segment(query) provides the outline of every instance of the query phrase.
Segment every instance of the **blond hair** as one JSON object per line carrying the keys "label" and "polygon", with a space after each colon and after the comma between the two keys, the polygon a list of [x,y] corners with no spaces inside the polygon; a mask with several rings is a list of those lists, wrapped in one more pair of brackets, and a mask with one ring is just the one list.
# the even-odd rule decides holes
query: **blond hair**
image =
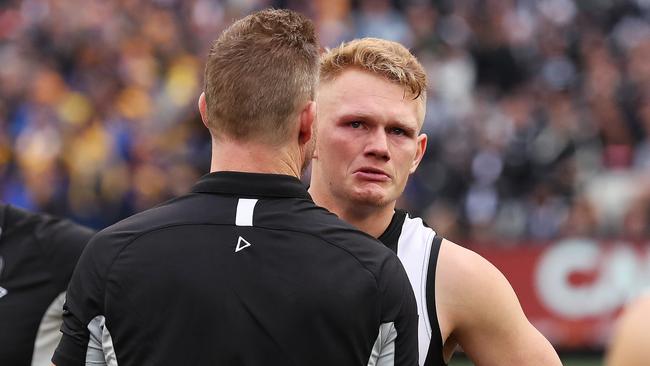
{"label": "blond hair", "polygon": [[375,38],[363,38],[350,41],[328,51],[321,56],[320,63],[320,78],[321,82],[331,81],[348,68],[358,68],[383,77],[405,87],[412,95],[414,100],[419,98],[424,104],[426,100],[427,77],[424,68],[410,51],[397,42]]}
{"label": "blond hair", "polygon": [[245,141],[254,140],[272,144],[281,144],[288,140],[292,126],[291,121],[301,104],[313,99],[318,77],[318,64],[319,50],[313,24],[308,18],[289,10],[268,9],[250,15],[237,21],[225,30],[213,44],[208,56],[205,72],[205,94],[207,110],[207,124],[211,132],[217,136],[223,135]]}

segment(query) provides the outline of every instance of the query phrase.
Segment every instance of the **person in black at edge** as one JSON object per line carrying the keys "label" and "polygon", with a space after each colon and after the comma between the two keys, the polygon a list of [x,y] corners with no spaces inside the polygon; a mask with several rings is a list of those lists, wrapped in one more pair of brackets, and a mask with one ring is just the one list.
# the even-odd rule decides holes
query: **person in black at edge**
{"label": "person in black at edge", "polygon": [[58,366],[104,363],[116,365],[417,365],[417,307],[407,276],[397,257],[388,248],[314,204],[299,178],[313,151],[312,127],[316,111],[314,99],[318,73],[318,47],[311,20],[289,10],[266,10],[245,17],[227,28],[214,43],[208,57],[205,75],[205,91],[199,98],[200,113],[213,138],[211,173],[201,178],[190,193],[125,220],[98,233],[83,254],[69,286],[64,316],[63,337],[52,360]]}
{"label": "person in black at edge", "polygon": [[65,290],[76,263],[85,245],[94,233],[92,230],[69,221],[44,214],[31,213],[0,201],[0,365],[20,366],[25,365],[50,365],[50,359],[61,336],[59,329],[61,325]]}

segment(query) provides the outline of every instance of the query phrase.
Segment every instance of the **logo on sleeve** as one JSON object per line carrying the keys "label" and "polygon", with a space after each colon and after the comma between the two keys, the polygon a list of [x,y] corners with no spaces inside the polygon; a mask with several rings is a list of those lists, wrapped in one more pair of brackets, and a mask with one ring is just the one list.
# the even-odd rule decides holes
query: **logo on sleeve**
{"label": "logo on sleeve", "polygon": [[238,252],[250,246],[251,246],[251,244],[243,238],[240,235],[235,249],[235,252]]}
{"label": "logo on sleeve", "polygon": [[[8,292],[6,289],[0,286],[0,298],[4,297]],[[0,256],[0,276],[1,276],[3,269],[4,265],[4,261],[3,257]]]}

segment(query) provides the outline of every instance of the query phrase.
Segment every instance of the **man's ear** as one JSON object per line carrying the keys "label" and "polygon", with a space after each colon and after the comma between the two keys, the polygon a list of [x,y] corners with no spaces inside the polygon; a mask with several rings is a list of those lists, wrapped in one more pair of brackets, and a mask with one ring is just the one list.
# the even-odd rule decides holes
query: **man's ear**
{"label": "man's ear", "polygon": [[198,102],[198,106],[203,124],[209,129],[207,121],[207,109],[205,96],[205,92],[202,92],[199,98]]}
{"label": "man's ear", "polygon": [[304,107],[300,113],[299,120],[299,128],[298,141],[300,146],[306,145],[313,137],[316,115],[316,102],[310,100]]}
{"label": "man's ear", "polygon": [[424,134],[420,134],[417,138],[417,150],[414,158],[411,164],[411,166],[410,171],[409,169],[410,174],[414,173],[421,161],[426,150],[427,142],[427,135],[423,133]]}

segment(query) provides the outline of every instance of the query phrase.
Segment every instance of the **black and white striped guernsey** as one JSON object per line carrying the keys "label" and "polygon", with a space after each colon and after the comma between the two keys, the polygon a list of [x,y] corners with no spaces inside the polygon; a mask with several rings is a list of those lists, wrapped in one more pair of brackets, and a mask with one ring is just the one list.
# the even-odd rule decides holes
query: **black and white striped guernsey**
{"label": "black and white striped guernsey", "polygon": [[405,268],[416,297],[419,319],[418,328],[419,350],[420,365],[424,366],[445,365],[442,353],[443,345],[435,304],[435,276],[438,256],[442,238],[420,218],[414,217],[402,210],[395,210],[391,223],[378,239],[397,254]]}

